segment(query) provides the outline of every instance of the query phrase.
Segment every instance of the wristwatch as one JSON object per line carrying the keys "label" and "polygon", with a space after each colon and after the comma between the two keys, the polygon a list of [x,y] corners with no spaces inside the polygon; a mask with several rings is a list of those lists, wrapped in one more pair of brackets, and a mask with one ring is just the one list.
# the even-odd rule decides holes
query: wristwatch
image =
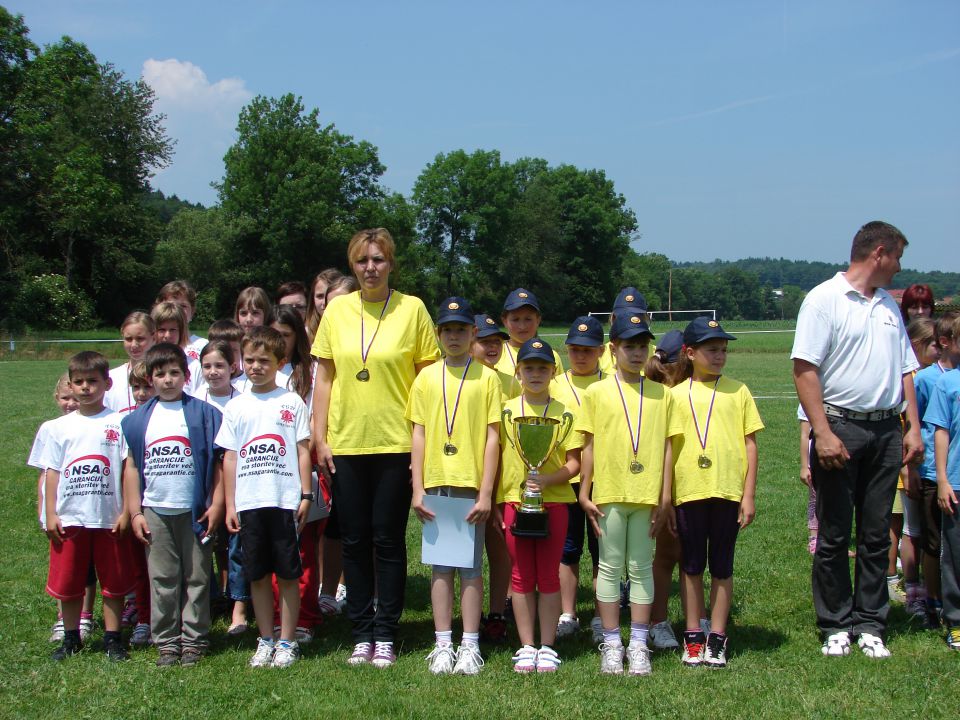
{"label": "wristwatch", "polygon": [[310,492],[308,493],[301,493],[301,500],[307,500],[311,502],[315,502],[315,492]]}

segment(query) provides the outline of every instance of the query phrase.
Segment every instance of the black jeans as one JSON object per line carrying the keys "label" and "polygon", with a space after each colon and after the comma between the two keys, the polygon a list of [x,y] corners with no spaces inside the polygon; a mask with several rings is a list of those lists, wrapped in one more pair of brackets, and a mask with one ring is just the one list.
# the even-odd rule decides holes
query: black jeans
{"label": "black jeans", "polygon": [[[336,472],[333,476],[333,499],[337,509],[343,548],[343,565],[347,595],[347,614],[353,625],[353,642],[394,641],[403,609],[407,572],[405,535],[412,494],[409,453],[334,456]],[[377,610],[373,603],[375,591],[378,597]]]}
{"label": "black jeans", "polygon": [[941,568],[941,592],[943,604],[943,621],[949,627],[960,627],[960,510],[955,509],[952,514],[942,513],[942,535],[940,564]]}
{"label": "black jeans", "polygon": [[[883,637],[888,613],[888,592],[885,579],[888,561],[890,517],[902,458],[902,430],[899,418],[895,417],[879,422],[857,421],[828,417],[831,429],[844,444],[851,457],[840,470],[825,470],[817,460],[815,442],[811,449],[811,472],[816,494],[816,513],[819,525],[817,549],[813,561],[812,579],[813,597],[819,629],[824,637],[839,631],[846,631],[856,635],[865,632]],[[854,577],[852,587],[847,552],[854,520],[856,524],[856,553]]]}

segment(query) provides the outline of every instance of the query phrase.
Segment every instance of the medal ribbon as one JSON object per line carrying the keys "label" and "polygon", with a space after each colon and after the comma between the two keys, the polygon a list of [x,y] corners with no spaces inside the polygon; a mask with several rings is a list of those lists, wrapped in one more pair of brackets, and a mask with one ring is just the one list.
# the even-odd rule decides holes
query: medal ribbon
{"label": "medal ribbon", "polygon": [[636,459],[638,452],[642,420],[643,404],[643,390],[645,377],[641,377],[639,383],[639,401],[637,427],[637,432],[635,437],[632,428],[628,408],[619,378],[615,375],[613,375],[619,391],[631,440],[634,457]]}
{"label": "medal ribbon", "polygon": [[721,376],[718,376],[714,386],[704,430],[702,434],[701,433],[699,421],[694,406],[692,398],[692,386],[693,378],[691,376],[688,388],[688,399],[699,442],[704,453],[707,442],[710,422],[711,418],[718,386]]}
{"label": "medal ribbon", "polygon": [[380,314],[376,328],[369,344],[364,348],[364,313],[362,293],[358,293],[361,301],[361,358],[364,369],[365,368],[368,355],[378,333],[382,319],[385,314],[391,298],[393,290],[391,289],[388,293],[386,300]]}
{"label": "medal ribbon", "polygon": [[[574,386],[570,379],[570,371],[568,370],[564,372],[564,376],[579,407],[581,406],[581,402]],[[598,369],[597,373],[598,377],[598,381],[602,379],[602,370]]]}
{"label": "medal ribbon", "polygon": [[447,398],[445,384],[446,371],[449,366],[446,363],[446,359],[444,359],[444,370],[442,374],[442,389],[445,418],[445,425],[448,437],[448,443],[451,439],[461,395],[467,374],[473,358],[468,358],[458,389],[452,416],[449,415],[447,402]]}

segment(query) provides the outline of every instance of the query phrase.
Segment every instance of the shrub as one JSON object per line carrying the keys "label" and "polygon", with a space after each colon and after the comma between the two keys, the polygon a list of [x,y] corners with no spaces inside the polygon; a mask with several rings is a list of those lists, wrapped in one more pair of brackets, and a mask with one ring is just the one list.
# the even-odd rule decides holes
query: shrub
{"label": "shrub", "polygon": [[64,276],[56,274],[41,274],[27,279],[22,283],[16,305],[17,318],[31,327],[38,329],[79,330],[91,328],[96,324],[93,304],[90,298],[80,290],[70,289]]}

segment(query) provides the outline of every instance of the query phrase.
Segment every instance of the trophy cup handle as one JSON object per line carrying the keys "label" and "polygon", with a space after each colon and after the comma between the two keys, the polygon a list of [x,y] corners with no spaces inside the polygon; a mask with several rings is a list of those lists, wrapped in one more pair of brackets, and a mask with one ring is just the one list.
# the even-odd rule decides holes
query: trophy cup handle
{"label": "trophy cup handle", "polygon": [[561,428],[560,433],[556,442],[557,446],[561,445],[566,439],[573,427],[574,421],[573,415],[569,412],[564,412],[561,417]]}
{"label": "trophy cup handle", "polygon": [[517,447],[511,437],[511,433],[509,428],[512,423],[512,411],[508,408],[503,408],[501,415],[501,422],[504,426],[504,433],[512,448]]}

